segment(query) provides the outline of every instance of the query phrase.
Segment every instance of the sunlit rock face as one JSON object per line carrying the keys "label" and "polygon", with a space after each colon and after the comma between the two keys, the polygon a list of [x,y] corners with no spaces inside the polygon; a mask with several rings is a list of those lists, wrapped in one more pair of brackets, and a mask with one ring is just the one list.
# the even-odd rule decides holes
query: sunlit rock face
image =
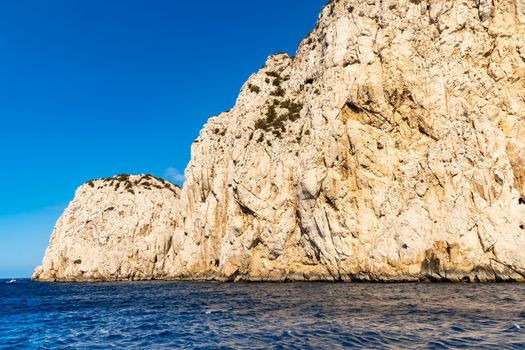
{"label": "sunlit rock face", "polygon": [[[55,228],[42,268],[38,268],[34,277],[41,280],[114,279],[322,280],[377,280],[386,281],[439,280],[464,281],[525,280],[525,0],[475,1],[338,0],[326,4],[313,31],[301,43],[294,58],[281,54],[269,57],[265,66],[245,83],[233,109],[209,120],[193,145],[183,190],[152,188],[142,193],[108,193],[107,189],[83,185]],[[112,211],[107,218],[102,213],[107,208],[123,201],[130,203],[123,217]],[[134,234],[147,222],[150,228],[147,235]]]}
{"label": "sunlit rock face", "polygon": [[75,197],[56,224],[41,267],[36,269],[33,277],[42,280],[82,281],[105,280],[150,279],[152,275],[160,278],[166,276],[165,265],[169,258],[173,231],[181,217],[179,204],[180,188],[164,180],[147,175],[135,176],[120,175],[110,178],[90,181],[79,188]]}

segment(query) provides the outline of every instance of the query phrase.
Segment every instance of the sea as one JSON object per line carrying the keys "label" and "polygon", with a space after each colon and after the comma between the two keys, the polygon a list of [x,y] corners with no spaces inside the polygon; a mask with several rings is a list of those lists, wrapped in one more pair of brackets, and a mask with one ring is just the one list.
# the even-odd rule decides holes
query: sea
{"label": "sea", "polygon": [[42,283],[21,279],[16,281],[0,280],[0,349],[109,349],[113,348],[148,349],[427,349],[525,349],[525,284],[430,284],[318,283],[224,283],[202,282],[134,282],[77,284],[73,283]]}

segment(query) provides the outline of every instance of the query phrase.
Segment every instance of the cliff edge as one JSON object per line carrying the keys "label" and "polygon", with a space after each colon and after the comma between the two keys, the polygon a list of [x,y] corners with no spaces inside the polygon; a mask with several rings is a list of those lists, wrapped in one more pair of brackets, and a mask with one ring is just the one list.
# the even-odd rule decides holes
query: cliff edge
{"label": "cliff edge", "polygon": [[331,0],[323,10],[313,31],[302,41],[294,58],[284,54],[272,55],[260,71],[248,78],[233,109],[209,120],[192,146],[192,154],[182,191],[154,179],[156,186],[144,186],[144,177],[129,177],[125,186],[115,189],[117,180],[100,180],[80,186],[75,198],[57,223],[42,265],[32,277],[41,281],[153,279],[271,280],[341,280],[408,281],[428,280],[473,281],[525,280],[525,0],[467,1],[421,0]]}

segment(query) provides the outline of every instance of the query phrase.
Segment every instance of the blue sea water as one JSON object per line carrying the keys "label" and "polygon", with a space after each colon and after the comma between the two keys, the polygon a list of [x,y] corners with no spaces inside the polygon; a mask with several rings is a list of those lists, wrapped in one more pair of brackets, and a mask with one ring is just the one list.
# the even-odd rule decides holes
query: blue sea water
{"label": "blue sea water", "polygon": [[97,349],[120,348],[161,349],[197,348],[204,349],[339,349],[343,348],[390,349],[409,348],[432,349],[474,348],[499,349],[525,349],[525,284],[379,284],[357,283],[341,284],[319,283],[263,283],[153,282],[74,284],[47,284],[21,280],[16,283],[0,280],[0,349],[35,348]]}

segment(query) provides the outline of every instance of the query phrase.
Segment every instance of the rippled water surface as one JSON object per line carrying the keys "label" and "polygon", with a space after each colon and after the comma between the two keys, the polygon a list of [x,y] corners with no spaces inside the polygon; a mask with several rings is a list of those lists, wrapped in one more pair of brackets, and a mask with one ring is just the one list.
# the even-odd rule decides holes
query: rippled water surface
{"label": "rippled water surface", "polygon": [[525,284],[330,284],[324,283],[240,284],[165,282],[77,284],[44,284],[23,280],[10,284],[3,279],[0,283],[0,348],[87,348],[100,349],[129,347],[150,349],[169,348],[273,348],[277,349],[298,348],[312,349],[365,348],[450,348],[525,349]]}

